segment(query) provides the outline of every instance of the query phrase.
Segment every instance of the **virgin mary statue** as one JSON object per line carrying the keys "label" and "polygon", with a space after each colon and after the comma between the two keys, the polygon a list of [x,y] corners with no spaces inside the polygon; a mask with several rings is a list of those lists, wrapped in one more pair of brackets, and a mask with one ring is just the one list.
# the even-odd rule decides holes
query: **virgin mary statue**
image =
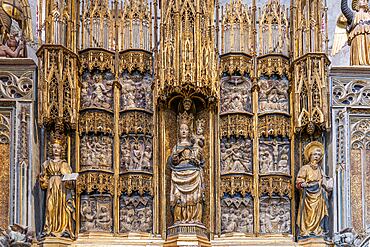
{"label": "virgin mary statue", "polygon": [[204,163],[202,147],[196,144],[191,135],[193,118],[192,114],[185,112],[179,115],[179,127],[178,142],[174,147],[168,161],[168,165],[171,170],[171,182],[170,203],[173,210],[174,224],[187,223],[197,223],[202,224],[202,218],[203,196],[204,191],[203,182],[203,169]]}

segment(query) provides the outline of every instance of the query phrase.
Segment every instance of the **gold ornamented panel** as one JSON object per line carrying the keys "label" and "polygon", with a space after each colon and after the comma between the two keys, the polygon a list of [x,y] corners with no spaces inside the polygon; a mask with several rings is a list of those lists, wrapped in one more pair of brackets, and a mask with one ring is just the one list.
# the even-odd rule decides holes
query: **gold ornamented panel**
{"label": "gold ornamented panel", "polygon": [[92,132],[94,133],[101,132],[107,134],[113,134],[114,128],[113,120],[113,116],[111,114],[104,112],[99,112],[96,111],[92,112],[85,112],[80,115],[79,120],[79,132],[82,133],[88,133]]}
{"label": "gold ornamented panel", "polygon": [[258,128],[258,132],[260,137],[262,136],[269,137],[267,136],[271,136],[278,137],[276,136],[291,137],[290,117],[285,115],[264,115],[259,117]]}
{"label": "gold ornamented panel", "polygon": [[253,134],[252,118],[248,115],[238,114],[228,114],[230,115],[222,116],[220,119],[220,126],[221,136],[225,136],[228,137],[232,135],[239,136],[243,136],[247,137],[252,138]]}
{"label": "gold ornamented panel", "polygon": [[237,193],[241,193],[245,197],[248,193],[253,195],[254,191],[253,180],[252,176],[245,175],[243,176],[224,176],[221,178],[221,182],[220,186],[221,194],[222,195],[225,193],[227,193],[233,196],[233,195]]}
{"label": "gold ornamented panel", "polygon": [[85,173],[80,173],[80,174],[77,180],[76,190],[77,194],[82,194],[80,193],[84,192],[90,193],[96,190],[97,191],[101,193],[105,192],[114,195],[114,178],[113,174],[109,173],[99,172],[87,172]]}

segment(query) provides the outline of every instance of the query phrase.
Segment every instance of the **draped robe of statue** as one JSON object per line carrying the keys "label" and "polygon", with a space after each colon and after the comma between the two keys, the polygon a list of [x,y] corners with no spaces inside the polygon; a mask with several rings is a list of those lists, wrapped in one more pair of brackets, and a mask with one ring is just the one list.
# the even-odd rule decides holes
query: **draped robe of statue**
{"label": "draped robe of statue", "polygon": [[44,162],[40,176],[40,182],[41,188],[46,190],[46,208],[44,230],[44,234],[48,236],[52,235],[60,237],[64,233],[68,233],[69,237],[73,237],[73,208],[68,204],[66,183],[61,181],[64,174],[71,174],[71,169],[65,160],[55,160],[51,159]]}
{"label": "draped robe of statue", "polygon": [[[171,170],[171,180],[170,203],[173,208],[174,218],[174,223],[202,223],[202,215],[203,195],[204,191],[203,184],[203,167],[204,161],[202,155],[202,153],[197,146],[193,145],[190,141],[189,135],[188,135],[177,143],[173,149],[172,153],[168,160],[168,165]],[[188,132],[187,125],[182,125],[181,128],[186,128]]]}
{"label": "draped robe of statue", "polygon": [[302,166],[298,173],[296,182],[297,188],[301,190],[301,198],[299,206],[297,222],[300,231],[299,234],[300,237],[315,236],[322,236],[326,234],[329,214],[328,213],[328,204],[327,195],[325,190],[329,187],[324,173],[319,164],[322,158],[323,152],[320,145],[316,141],[308,145],[307,155],[310,160],[309,164]]}
{"label": "draped robe of statue", "polygon": [[351,65],[370,65],[370,13],[368,12],[367,1],[363,0],[357,1],[360,3],[359,10],[354,12],[350,9],[347,4],[347,0],[341,0],[342,11],[346,18],[349,25],[348,28],[348,43],[350,46],[350,59]]}

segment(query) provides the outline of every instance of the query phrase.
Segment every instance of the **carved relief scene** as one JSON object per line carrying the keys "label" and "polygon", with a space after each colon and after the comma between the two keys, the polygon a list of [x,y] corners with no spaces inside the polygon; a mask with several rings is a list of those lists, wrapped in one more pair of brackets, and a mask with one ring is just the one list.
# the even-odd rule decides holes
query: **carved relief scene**
{"label": "carved relief scene", "polygon": [[111,136],[103,135],[89,135],[87,134],[82,136],[80,146],[80,161],[81,171],[88,170],[113,170],[113,139]]}
{"label": "carved relief scene", "polygon": [[262,197],[260,200],[260,229],[261,233],[290,233],[291,229],[291,216],[290,199],[283,197]]}
{"label": "carved relief scene", "polygon": [[80,211],[81,223],[80,230],[83,234],[83,232],[111,232],[113,227],[112,206],[112,196],[105,194],[93,194],[89,195],[81,195],[81,207]]}
{"label": "carved relief scene", "polygon": [[290,145],[289,140],[265,139],[261,139],[259,149],[259,169],[262,174],[277,173],[283,173],[289,175],[290,173]]}
{"label": "carved relief scene", "polygon": [[285,76],[280,79],[278,75],[274,75],[270,77],[263,76],[258,80],[259,90],[259,113],[278,112],[289,113],[289,81]]}
{"label": "carved relief scene", "polygon": [[153,152],[152,141],[152,137],[134,136],[125,136],[121,138],[120,153],[121,151],[120,162],[120,168],[121,172],[128,171],[143,171],[152,172]]}
{"label": "carved relief scene", "polygon": [[221,231],[223,234],[226,233],[238,232],[247,233],[253,233],[253,224],[254,220],[253,201],[252,197],[249,196],[243,197],[240,195],[235,195],[231,197],[225,194],[221,201]]}
{"label": "carved relief scene", "polygon": [[242,137],[237,138],[233,137],[227,138],[226,137],[221,140],[220,148],[221,166],[221,174],[238,173],[252,173],[252,142],[250,139],[246,139]]}
{"label": "carved relief scene", "polygon": [[238,76],[228,76],[222,78],[221,85],[221,114],[231,112],[229,113],[236,112],[251,112],[252,108],[251,93],[251,82],[248,77]]}
{"label": "carved relief scene", "polygon": [[98,108],[108,110],[113,110],[113,89],[112,91],[113,86],[114,74],[107,70],[108,71],[92,70],[94,71],[85,70],[82,75],[81,80],[81,109],[92,108]]}
{"label": "carved relief scene", "polygon": [[121,81],[122,85],[121,98],[121,110],[127,110],[139,108],[145,110],[152,112],[153,111],[152,94],[152,89],[151,87],[153,79],[152,76],[147,73],[142,74],[142,73],[137,72],[130,73],[132,74],[124,73],[122,75]]}
{"label": "carved relief scene", "polygon": [[152,232],[153,218],[153,210],[152,208],[153,204],[153,200],[152,196],[147,195],[133,195],[129,196],[125,195],[122,195],[120,201],[119,219],[120,232],[128,233],[131,232],[148,232],[148,233]]}

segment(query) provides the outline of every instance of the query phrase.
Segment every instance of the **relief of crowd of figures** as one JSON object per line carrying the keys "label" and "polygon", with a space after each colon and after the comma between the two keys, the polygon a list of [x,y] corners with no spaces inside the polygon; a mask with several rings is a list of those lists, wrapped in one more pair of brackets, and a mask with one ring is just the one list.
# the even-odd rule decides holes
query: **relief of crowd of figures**
{"label": "relief of crowd of figures", "polygon": [[246,139],[242,137],[236,138],[232,137],[230,138],[223,138],[220,145],[221,165],[221,174],[234,173],[252,173],[252,142],[250,139]]}
{"label": "relief of crowd of figures", "polygon": [[113,84],[114,76],[112,72],[108,71],[103,72],[98,70],[89,71],[85,70],[83,73],[81,80],[81,109],[92,108],[99,108],[107,110],[113,110]]}
{"label": "relief of crowd of figures", "polygon": [[80,161],[81,171],[86,170],[92,169],[92,170],[96,169],[105,170],[112,170],[113,158],[112,160],[113,152],[113,137],[109,136],[101,135],[85,135],[81,137],[80,146],[81,156]]}
{"label": "relief of crowd of figures", "polygon": [[229,77],[223,77],[221,83],[221,114],[225,113],[234,112],[252,112],[251,89],[251,82],[248,77],[236,76],[231,76]]}
{"label": "relief of crowd of figures", "polygon": [[148,74],[142,74],[135,72],[136,73],[130,74],[123,73],[122,78],[121,77],[122,83],[121,106],[121,110],[127,110],[136,108],[151,111],[153,110],[152,97],[152,89],[151,87],[153,78]]}
{"label": "relief of crowd of figures", "polygon": [[122,195],[120,201],[120,211],[119,215],[120,223],[120,232],[152,232],[152,225],[153,221],[152,214],[153,214],[152,210],[153,200],[151,196],[147,196],[131,195],[132,196]]}
{"label": "relief of crowd of figures", "polygon": [[152,142],[151,137],[141,137],[137,136],[133,137],[128,136],[124,136],[121,140],[121,160],[120,165],[121,171],[145,171],[152,172]]}
{"label": "relief of crowd of figures", "polygon": [[80,231],[83,232],[95,232],[93,231],[109,232],[112,230],[112,226],[113,221],[112,216],[112,198],[110,195],[98,194],[98,195],[95,194],[91,195],[81,195],[81,224]]}
{"label": "relief of crowd of figures", "polygon": [[236,196],[232,197],[224,197],[221,201],[221,232],[224,233],[240,232],[245,233],[253,233],[253,221],[254,223],[253,214],[253,201],[252,197],[248,196],[244,197],[239,197]]}
{"label": "relief of crowd of figures", "polygon": [[259,158],[260,173],[262,174],[275,173],[279,173],[290,174],[289,156],[290,150],[289,145],[289,140],[276,140],[278,139],[267,140],[261,139],[259,147],[259,152],[260,160]]}
{"label": "relief of crowd of figures", "polygon": [[278,112],[289,113],[289,96],[288,92],[289,88],[289,82],[287,78],[283,77],[280,79],[275,75],[271,77],[261,77],[258,82],[259,88],[259,112],[261,113],[274,112]]}
{"label": "relief of crowd of figures", "polygon": [[290,233],[291,219],[290,200],[286,198],[282,197],[262,197],[260,201],[260,233]]}

